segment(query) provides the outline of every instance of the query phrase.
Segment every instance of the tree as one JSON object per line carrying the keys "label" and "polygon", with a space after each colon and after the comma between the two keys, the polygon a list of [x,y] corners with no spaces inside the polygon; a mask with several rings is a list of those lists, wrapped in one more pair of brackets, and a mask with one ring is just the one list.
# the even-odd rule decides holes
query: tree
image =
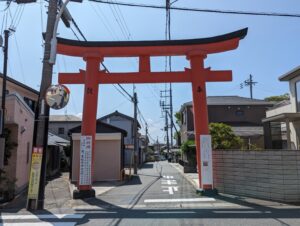
{"label": "tree", "polygon": [[230,126],[223,123],[210,123],[209,126],[210,133],[212,137],[212,148],[215,149],[232,149],[241,148],[243,144],[243,143],[242,139],[234,134],[231,127]]}
{"label": "tree", "polygon": [[276,96],[272,96],[264,98],[264,100],[269,101],[279,102],[285,100],[289,100],[290,98],[289,94],[288,93],[284,93],[286,94]]}
{"label": "tree", "polygon": [[175,116],[176,120],[176,122],[180,127],[182,115],[181,112],[176,112],[174,116]]}

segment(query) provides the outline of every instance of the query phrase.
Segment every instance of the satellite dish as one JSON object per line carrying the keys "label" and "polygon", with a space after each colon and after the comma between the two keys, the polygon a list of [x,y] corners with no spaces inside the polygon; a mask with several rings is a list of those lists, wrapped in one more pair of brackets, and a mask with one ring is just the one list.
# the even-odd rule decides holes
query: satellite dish
{"label": "satellite dish", "polygon": [[46,92],[46,102],[49,106],[51,108],[57,110],[64,108],[67,104],[69,100],[70,92],[68,88],[66,86],[62,85],[53,85],[49,87]]}

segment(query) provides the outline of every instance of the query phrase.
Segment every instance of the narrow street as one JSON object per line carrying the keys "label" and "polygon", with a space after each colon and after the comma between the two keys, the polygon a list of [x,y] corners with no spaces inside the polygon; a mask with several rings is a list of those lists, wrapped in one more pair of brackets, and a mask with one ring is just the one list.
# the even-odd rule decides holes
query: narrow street
{"label": "narrow street", "polygon": [[298,217],[300,213],[300,207],[259,200],[249,199],[244,199],[237,197],[220,195],[213,198],[206,197],[202,197],[196,194],[194,188],[182,175],[182,174],[169,163],[165,162],[146,163],[143,168],[139,170],[138,176],[133,177],[129,182],[121,186],[115,188],[95,198],[83,200],[73,200],[61,208],[48,209],[47,211],[37,212],[34,215],[22,210],[17,213],[11,213],[3,211],[1,215],[2,222],[0,225],[26,225],[30,226],[41,225],[69,226],[74,225],[127,225],[173,225],[195,225],[199,226],[228,225],[232,226],[237,225],[276,225],[280,226],[285,225],[300,225],[300,221]]}

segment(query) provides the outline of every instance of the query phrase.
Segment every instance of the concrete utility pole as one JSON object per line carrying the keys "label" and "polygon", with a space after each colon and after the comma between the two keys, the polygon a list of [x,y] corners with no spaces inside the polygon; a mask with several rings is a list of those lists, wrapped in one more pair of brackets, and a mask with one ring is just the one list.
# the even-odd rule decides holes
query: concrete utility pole
{"label": "concrete utility pole", "polygon": [[47,25],[45,37],[45,42],[43,62],[42,77],[41,81],[40,92],[38,102],[35,113],[35,119],[34,146],[43,147],[43,151],[42,164],[39,188],[37,207],[32,206],[29,202],[27,209],[44,209],[44,196],[46,176],[46,152],[48,137],[48,125],[50,108],[45,103],[45,96],[47,88],[51,85],[52,81],[53,65],[49,63],[51,46],[51,41],[53,34],[56,19],[57,11],[57,7],[58,3],[57,0],[49,0],[48,13]]}
{"label": "concrete utility pole", "polygon": [[249,79],[245,80],[244,82],[240,84],[240,87],[242,90],[243,86],[249,86],[250,90],[250,98],[253,99],[253,86],[258,83],[253,81],[253,77],[250,73]]}
{"label": "concrete utility pole", "polygon": [[[172,93],[172,83],[170,83],[170,91],[169,89],[170,93],[169,95],[170,97],[170,126],[171,124],[170,129],[170,131],[171,135],[170,133],[171,144],[171,148],[173,148],[173,108]],[[171,69],[170,70],[171,72]]]}
{"label": "concrete utility pole", "polygon": [[166,109],[165,114],[165,124],[166,122],[165,127],[166,132],[167,144],[167,150],[169,156],[170,148],[169,139],[168,126],[169,128],[168,119],[168,112]]}
{"label": "concrete utility pole", "polygon": [[137,94],[138,93],[134,92],[133,100],[134,106],[134,122],[133,127],[134,143],[134,174],[137,174],[137,168],[138,162],[137,164],[138,158],[138,140],[137,117],[137,106],[138,102],[137,98]]}

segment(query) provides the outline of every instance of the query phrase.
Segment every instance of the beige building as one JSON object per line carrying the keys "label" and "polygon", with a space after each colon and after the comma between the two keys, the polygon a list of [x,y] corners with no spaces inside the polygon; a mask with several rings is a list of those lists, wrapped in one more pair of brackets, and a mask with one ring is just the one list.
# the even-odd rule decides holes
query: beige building
{"label": "beige building", "polygon": [[279,80],[289,82],[290,100],[281,102],[276,105],[271,109],[266,112],[266,117],[267,118],[263,119],[265,134],[265,143],[266,148],[291,149],[299,149],[300,121],[300,67],[298,67],[280,77],[279,76]]}
{"label": "beige building", "polygon": [[[124,138],[127,134],[126,131],[99,121],[97,121],[97,128],[95,149],[95,153],[93,165],[94,165],[93,177],[93,182],[102,181],[114,181],[121,180],[122,178],[124,166]],[[72,182],[77,182],[79,177],[79,158],[81,130],[81,125],[75,128],[70,130],[71,135],[71,139],[72,159],[70,177]]]}

